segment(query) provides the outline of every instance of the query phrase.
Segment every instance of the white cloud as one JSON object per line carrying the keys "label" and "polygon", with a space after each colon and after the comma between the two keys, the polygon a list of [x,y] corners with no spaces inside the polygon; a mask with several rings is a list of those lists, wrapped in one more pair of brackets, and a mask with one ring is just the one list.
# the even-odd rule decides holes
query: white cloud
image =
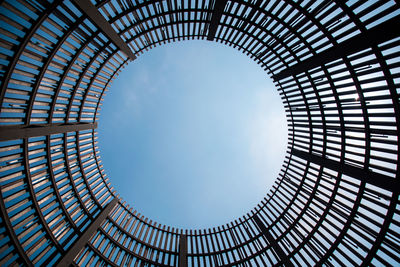
{"label": "white cloud", "polygon": [[287,139],[287,131],[285,114],[284,113],[281,102],[273,101],[270,98],[274,96],[266,90],[275,90],[275,88],[266,88],[258,91],[257,103],[255,103],[256,109],[253,117],[248,120],[247,130],[247,134],[250,141],[249,146],[249,154],[255,165],[255,169],[260,170],[262,177],[266,178],[269,180],[267,184],[272,184],[276,178],[283,161],[284,153],[286,149]]}

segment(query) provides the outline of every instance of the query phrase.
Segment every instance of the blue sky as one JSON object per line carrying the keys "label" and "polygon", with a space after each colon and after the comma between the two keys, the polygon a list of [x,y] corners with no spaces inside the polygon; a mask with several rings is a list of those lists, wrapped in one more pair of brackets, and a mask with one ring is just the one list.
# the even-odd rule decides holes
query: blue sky
{"label": "blue sky", "polygon": [[113,83],[104,100],[99,121],[99,145],[105,170],[112,184],[123,199],[142,214],[160,223],[177,227],[201,229],[225,224],[249,212],[267,193],[276,177],[283,161],[287,138],[286,122],[282,102],[272,82],[257,64],[239,51],[222,44],[205,41],[186,41],[156,47],[142,55],[124,69]]}

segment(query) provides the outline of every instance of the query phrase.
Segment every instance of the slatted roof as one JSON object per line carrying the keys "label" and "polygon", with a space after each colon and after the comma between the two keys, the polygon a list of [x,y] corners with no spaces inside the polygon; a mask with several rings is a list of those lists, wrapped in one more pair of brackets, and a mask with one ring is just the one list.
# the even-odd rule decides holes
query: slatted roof
{"label": "slatted roof", "polygon": [[[399,97],[400,87],[400,3],[396,1],[336,1],[220,0],[216,1],[178,0],[138,1],[133,0],[83,1],[8,0],[0,2],[0,89],[0,265],[50,265],[219,266],[389,265],[398,265],[400,261],[399,141],[400,121]],[[126,64],[135,64],[135,58],[163,43],[201,39],[219,42],[238,49],[257,62],[273,80],[284,104],[289,130],[288,148],[281,170],[272,189],[252,211],[227,224],[208,229],[180,229],[159,224],[144,216],[119,198],[103,169],[98,147],[96,126],[100,116],[102,100],[115,78]]]}

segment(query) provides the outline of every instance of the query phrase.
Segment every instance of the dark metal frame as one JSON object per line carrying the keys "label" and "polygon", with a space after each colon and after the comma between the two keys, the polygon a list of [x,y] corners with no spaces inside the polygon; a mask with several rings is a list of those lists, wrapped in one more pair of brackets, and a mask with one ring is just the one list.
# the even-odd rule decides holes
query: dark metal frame
{"label": "dark metal frame", "polygon": [[[0,162],[0,235],[7,237],[0,245],[0,265],[14,262],[27,266],[64,264],[81,266],[96,264],[146,266],[202,266],[339,265],[400,264],[399,182],[400,172],[399,152],[400,122],[399,89],[400,47],[399,2],[380,0],[366,4],[362,1],[345,2],[325,0],[318,2],[214,0],[196,1],[107,1],[75,1],[69,2],[36,0],[30,2],[2,1],[1,27]],[[184,230],[158,224],[140,214],[118,198],[103,170],[98,152],[96,126],[103,97],[115,75],[131,60],[159,44],[190,39],[213,40],[237,48],[254,60],[272,77],[281,96],[287,116],[289,135],[287,153],[280,173],[272,189],[256,208],[239,219],[216,228],[200,230]]]}
{"label": "dark metal frame", "polygon": [[101,212],[91,224],[73,245],[65,254],[58,264],[58,266],[70,266],[73,262],[74,259],[86,244],[91,237],[98,229],[103,222],[111,211],[117,206],[118,201],[115,197]]}
{"label": "dark metal frame", "polygon": [[93,123],[76,123],[56,124],[58,123],[50,124],[39,124],[27,126],[21,125],[14,125],[0,126],[0,141],[6,141],[24,138],[34,137],[55,134],[71,132],[76,131],[81,131],[91,129],[97,129],[97,122]]}

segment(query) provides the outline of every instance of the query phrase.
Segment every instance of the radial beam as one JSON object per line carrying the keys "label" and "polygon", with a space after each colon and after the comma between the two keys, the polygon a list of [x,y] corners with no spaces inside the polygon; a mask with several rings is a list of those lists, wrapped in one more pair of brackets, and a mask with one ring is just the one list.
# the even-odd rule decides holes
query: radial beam
{"label": "radial beam", "polygon": [[219,24],[220,20],[226,4],[227,2],[227,0],[215,0],[215,2],[212,16],[210,24],[208,33],[207,40],[212,41],[213,41]]}
{"label": "radial beam", "polygon": [[351,54],[366,49],[370,47],[390,40],[399,36],[400,34],[400,16],[397,16],[387,21],[382,23],[375,27],[338,44],[328,49],[282,71],[272,77],[275,81],[283,79],[287,77],[296,75],[340,58],[346,57]]}
{"label": "radial beam", "polygon": [[91,2],[90,0],[73,0],[74,3],[80,8],[82,12],[86,14],[91,20],[110,40],[123,52],[132,60],[136,59],[136,57],[128,46],[116,32],[111,25]]}
{"label": "radial beam", "polygon": [[82,234],[78,239],[66,253],[60,261],[57,266],[62,267],[70,266],[73,262],[76,256],[82,249],[97,230],[109,214],[118,203],[118,199],[114,198],[101,212],[99,215],[92,223]]}
{"label": "radial beam", "polygon": [[181,234],[179,240],[179,262],[178,266],[181,267],[186,267],[188,266],[187,253],[187,235]]}
{"label": "radial beam", "polygon": [[254,213],[253,220],[256,224],[261,232],[267,239],[276,253],[277,253],[282,262],[285,266],[290,266],[290,267],[294,266],[277,242],[275,239],[261,220],[256,214],[255,215]]}
{"label": "radial beam", "polygon": [[392,192],[396,192],[399,190],[399,186],[398,179],[392,178],[388,176],[367,170],[344,163],[342,164],[336,161],[323,157],[302,151],[296,149],[292,149],[292,154],[298,157],[321,166],[352,177],[359,180],[373,185],[384,189]]}
{"label": "radial beam", "polygon": [[51,134],[55,134],[93,129],[97,128],[97,122],[93,123],[79,123],[57,124],[35,124],[27,126],[23,125],[4,126],[0,126],[0,141],[16,140],[17,139],[33,137],[40,136],[46,136]]}

